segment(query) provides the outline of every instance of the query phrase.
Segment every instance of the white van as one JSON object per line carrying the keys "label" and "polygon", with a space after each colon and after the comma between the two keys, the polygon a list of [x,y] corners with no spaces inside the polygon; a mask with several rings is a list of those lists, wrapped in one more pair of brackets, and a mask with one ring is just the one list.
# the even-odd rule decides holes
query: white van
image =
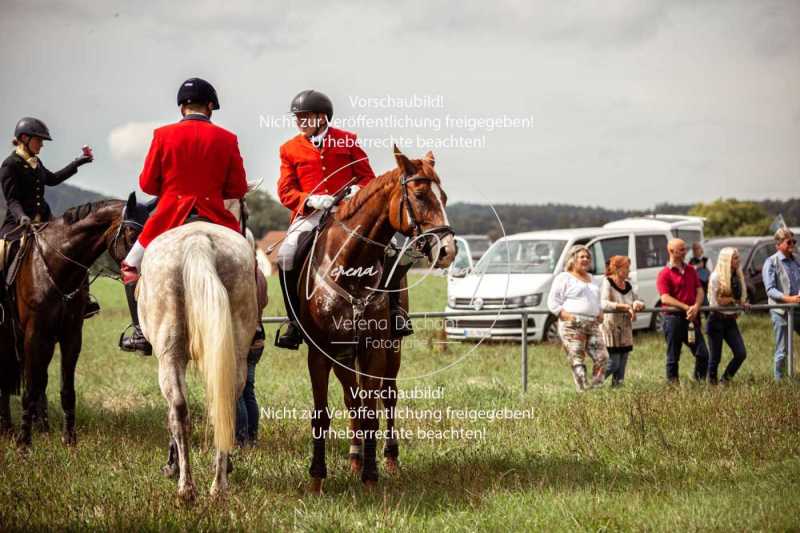
{"label": "white van", "polygon": [[[462,310],[519,309],[547,311],[546,302],[554,277],[563,270],[567,252],[574,244],[586,244],[592,252],[594,264],[592,270],[598,285],[602,280],[606,260],[614,255],[625,255],[631,257],[631,281],[636,291],[649,308],[659,305],[659,297],[655,285],[657,274],[668,261],[667,242],[673,235],[667,230],[647,229],[579,228],[523,233],[504,237],[493,244],[480,261],[467,271],[452,270],[448,278],[448,301],[446,311],[455,312]],[[446,333],[450,339],[521,339],[520,315],[454,317],[447,320]],[[544,314],[528,315],[528,338],[533,341],[556,341],[558,337],[555,316]],[[634,325],[635,329],[658,327],[659,314],[640,313]]]}
{"label": "white van", "polygon": [[705,218],[696,216],[682,215],[652,214],[640,217],[634,217],[617,220],[604,225],[603,228],[610,229],[662,230],[671,232],[672,237],[682,239],[690,248],[693,242],[703,243],[704,239],[704,234],[703,230]]}

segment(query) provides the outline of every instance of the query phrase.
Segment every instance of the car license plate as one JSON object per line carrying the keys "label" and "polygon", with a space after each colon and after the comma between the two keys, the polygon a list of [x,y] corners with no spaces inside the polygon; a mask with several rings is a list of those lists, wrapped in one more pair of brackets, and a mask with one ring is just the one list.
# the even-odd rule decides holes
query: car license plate
{"label": "car license plate", "polygon": [[481,328],[477,329],[464,329],[464,338],[480,338],[489,337],[491,330],[487,328]]}

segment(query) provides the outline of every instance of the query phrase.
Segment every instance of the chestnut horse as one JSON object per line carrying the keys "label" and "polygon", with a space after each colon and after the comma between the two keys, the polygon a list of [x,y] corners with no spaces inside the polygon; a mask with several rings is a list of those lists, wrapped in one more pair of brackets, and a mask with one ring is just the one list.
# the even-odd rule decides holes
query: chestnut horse
{"label": "chestnut horse", "polygon": [[81,348],[84,308],[88,299],[88,268],[107,250],[118,263],[123,258],[141,230],[139,215],[144,206],[137,205],[135,195],[131,195],[127,203],[120,200],[101,201],[69,209],[60,217],[46,223],[34,225],[27,234],[28,244],[12,289],[12,299],[6,302],[3,322],[0,328],[0,431],[10,433],[12,429],[9,398],[22,383],[22,420],[17,442],[24,446],[30,446],[33,417],[46,401],[47,370],[57,342],[61,350],[61,404],[64,414],[62,441],[68,445],[76,444],[75,417],[75,370]]}
{"label": "chestnut horse", "polygon": [[[369,488],[378,481],[376,450],[379,425],[377,403],[382,390],[395,387],[394,379],[399,369],[400,352],[392,349],[387,293],[379,290],[385,255],[395,231],[412,237],[436,267],[445,268],[454,260],[456,251],[453,233],[445,213],[446,197],[434,168],[434,156],[429,152],[422,160],[410,160],[395,147],[396,168],[376,178],[337,209],[325,216],[299,279],[300,300],[299,323],[308,344],[308,364],[314,399],[312,418],[313,455],[310,468],[312,493],[320,493],[327,474],[325,458],[325,440],[330,428],[328,397],[329,374],[332,369],[342,385],[355,443],[363,439],[363,461],[356,464],[361,470],[361,479]],[[385,409],[393,411],[396,397],[383,401]]]}

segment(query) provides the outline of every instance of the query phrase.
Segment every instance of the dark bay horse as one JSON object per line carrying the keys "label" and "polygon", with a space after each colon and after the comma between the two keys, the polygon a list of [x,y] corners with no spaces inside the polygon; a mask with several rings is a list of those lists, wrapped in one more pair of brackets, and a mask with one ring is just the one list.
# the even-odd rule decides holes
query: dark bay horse
{"label": "dark bay horse", "polygon": [[137,204],[134,194],[127,201],[115,200],[101,201],[69,209],[64,215],[49,222],[33,226],[26,236],[28,242],[11,293],[12,299],[4,304],[4,320],[0,329],[0,432],[12,433],[9,398],[21,383],[23,413],[17,442],[25,447],[31,444],[32,419],[42,401],[46,402],[47,370],[57,342],[61,351],[61,404],[64,414],[62,441],[69,446],[76,443],[75,420],[75,369],[81,348],[84,308],[88,299],[88,269],[106,250],[118,263],[132,245],[141,229],[137,212],[144,207]]}
{"label": "dark bay horse", "polygon": [[376,450],[379,425],[377,399],[382,398],[385,409],[393,411],[397,397],[388,398],[381,391],[396,389],[394,380],[399,369],[400,350],[393,348],[387,294],[380,289],[385,254],[395,231],[411,237],[436,267],[446,268],[456,256],[454,237],[445,213],[446,197],[434,168],[434,156],[429,152],[422,160],[410,160],[395,147],[396,168],[376,178],[323,220],[299,280],[300,302],[299,321],[309,346],[308,363],[314,401],[312,420],[313,457],[310,468],[312,493],[320,493],[326,476],[325,443],[331,420],[328,410],[328,392],[329,374],[332,369],[342,385],[345,403],[350,415],[353,444],[363,441],[363,461],[354,462],[361,470],[361,479],[369,488],[378,481]]}

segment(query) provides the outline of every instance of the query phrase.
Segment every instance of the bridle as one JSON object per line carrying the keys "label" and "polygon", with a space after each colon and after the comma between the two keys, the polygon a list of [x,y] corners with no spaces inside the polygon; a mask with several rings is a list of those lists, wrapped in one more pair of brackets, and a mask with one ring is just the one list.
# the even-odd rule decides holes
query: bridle
{"label": "bridle", "polygon": [[[401,203],[398,213],[398,228],[403,228],[403,214],[405,209],[409,224],[412,228],[411,238],[415,240],[416,251],[421,254],[426,255],[433,260],[431,256],[431,239],[420,237],[433,236],[438,243],[449,235],[454,236],[455,232],[450,225],[439,225],[424,229],[417,219],[408,191],[408,184],[414,181],[421,181],[434,182],[433,178],[418,174],[412,176],[402,175],[399,180],[401,188]],[[373,240],[361,234],[343,222],[334,218],[337,224],[344,228],[347,232],[357,239],[368,244],[384,249],[386,255],[392,256],[400,251],[392,243],[384,244]],[[331,208],[323,214],[319,227],[323,226],[323,222],[327,217]]]}
{"label": "bridle", "polygon": [[[41,232],[49,224],[45,223],[39,227],[32,230],[35,246],[41,258],[45,274],[53,288],[57,291],[65,303],[69,303],[79,292],[83,288],[84,282],[88,277],[90,266],[85,265],[67,256],[41,236]],[[72,291],[65,293],[59,286],[55,280],[45,258],[44,251],[40,242],[43,242],[59,256],[64,260],[82,269],[85,273],[77,287]],[[122,219],[108,249],[116,251],[124,228],[130,226],[140,229],[144,226],[134,220],[126,219],[127,205],[123,210]],[[90,286],[96,278],[104,273],[104,269],[100,269],[89,283]]]}
{"label": "bridle", "polygon": [[[143,229],[143,224],[131,219],[127,219],[127,204],[123,209],[122,216],[122,220],[117,229],[114,236],[111,241],[109,248],[110,253],[112,250],[116,253],[120,238],[124,229],[127,227],[132,227],[140,231]],[[122,258],[124,254],[120,254],[119,258]],[[124,251],[124,242],[123,244],[123,253]]]}
{"label": "bridle", "polygon": [[[436,235],[440,240],[449,235],[455,236],[453,228],[448,225],[440,225],[424,230],[417,220],[412,203],[410,200],[408,192],[408,183],[415,181],[426,181],[430,183],[434,181],[431,177],[418,174],[411,176],[402,175],[400,179],[401,189],[402,193],[400,209],[398,211],[399,216],[398,227],[402,227],[403,208],[405,207],[409,223],[413,227],[412,238],[416,238],[425,234]],[[429,240],[425,239],[426,247],[430,246]]]}

